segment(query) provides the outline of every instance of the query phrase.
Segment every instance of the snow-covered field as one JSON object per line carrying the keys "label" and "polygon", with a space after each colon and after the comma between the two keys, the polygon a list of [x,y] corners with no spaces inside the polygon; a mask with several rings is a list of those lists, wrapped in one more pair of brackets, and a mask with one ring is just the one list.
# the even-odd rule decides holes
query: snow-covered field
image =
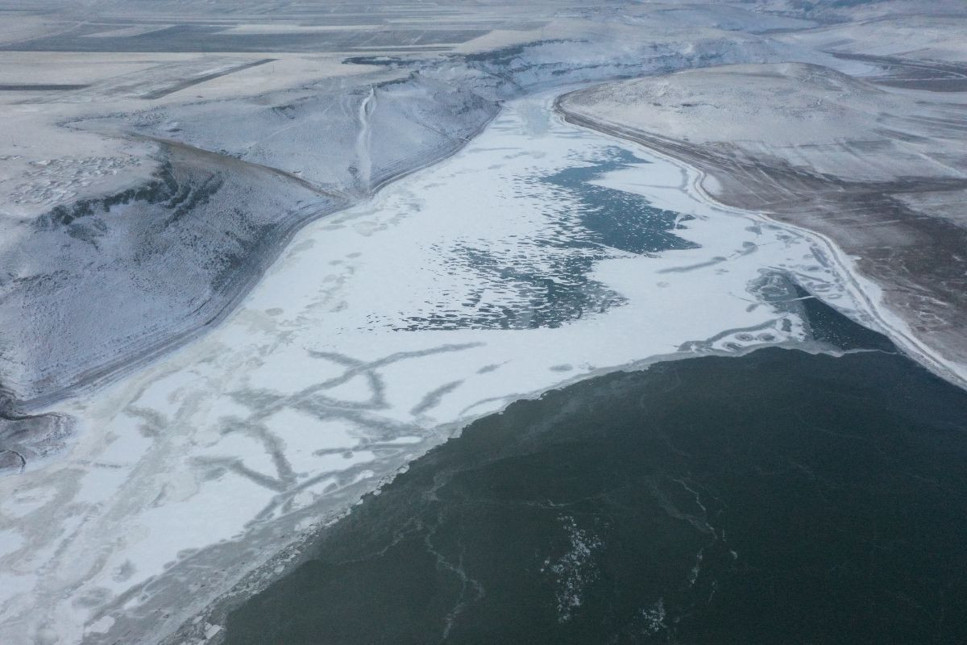
{"label": "snow-covered field", "polygon": [[[143,642],[170,632],[306,531],[345,512],[359,497],[473,419],[522,398],[603,371],[643,366],[662,358],[709,352],[737,352],[761,345],[810,342],[801,319],[786,303],[769,301],[761,287],[768,278],[784,272],[858,318],[866,316],[846,276],[810,237],[768,223],[750,214],[714,208],[690,190],[695,174],[630,145],[564,124],[552,116],[550,96],[513,102],[485,132],[452,159],[390,186],[373,200],[305,228],[235,313],[219,329],[109,388],[73,401],[64,410],[81,420],[80,436],[68,455],[30,464],[21,477],[0,479],[1,641],[5,643]],[[622,208],[616,221],[641,221],[646,232],[625,231],[609,246],[592,218]],[[646,245],[653,233],[676,248],[639,253],[619,249],[627,239]],[[540,328],[527,321],[549,309],[561,314]]]}

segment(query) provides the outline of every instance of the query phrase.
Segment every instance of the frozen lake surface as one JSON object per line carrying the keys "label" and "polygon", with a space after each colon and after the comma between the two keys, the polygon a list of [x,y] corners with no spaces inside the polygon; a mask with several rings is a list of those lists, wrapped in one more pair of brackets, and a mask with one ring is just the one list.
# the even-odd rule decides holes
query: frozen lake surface
{"label": "frozen lake surface", "polygon": [[696,354],[740,353],[759,346],[782,344],[837,349],[814,339],[792,280],[856,318],[867,320],[863,295],[817,239],[748,214],[713,207],[694,190],[695,174],[640,148],[565,124],[553,115],[551,95],[511,102],[485,132],[449,160],[390,185],[370,202],[311,224],[299,233],[261,283],[223,325],[187,347],[62,410],[80,418],[82,431],[68,454],[32,464],[22,476],[0,479],[0,643],[136,642],[174,629],[287,546],[343,513],[367,492],[478,417],[501,410],[513,401],[605,372]]}

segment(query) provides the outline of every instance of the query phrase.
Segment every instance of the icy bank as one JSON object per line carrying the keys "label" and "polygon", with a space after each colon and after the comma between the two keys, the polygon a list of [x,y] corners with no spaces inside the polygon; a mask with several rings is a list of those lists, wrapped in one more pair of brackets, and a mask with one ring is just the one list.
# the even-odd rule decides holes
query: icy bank
{"label": "icy bank", "polygon": [[967,287],[962,250],[967,241],[964,216],[959,206],[967,186],[967,162],[961,118],[955,103],[936,90],[894,90],[891,78],[862,79],[817,65],[786,64],[728,66],[602,85],[563,96],[558,106],[572,122],[628,138],[698,167],[708,176],[705,188],[718,202],[759,211],[785,223],[814,231],[828,241],[829,252],[858,275],[879,323],[911,355],[938,374],[963,386],[967,381],[967,308],[962,294]]}

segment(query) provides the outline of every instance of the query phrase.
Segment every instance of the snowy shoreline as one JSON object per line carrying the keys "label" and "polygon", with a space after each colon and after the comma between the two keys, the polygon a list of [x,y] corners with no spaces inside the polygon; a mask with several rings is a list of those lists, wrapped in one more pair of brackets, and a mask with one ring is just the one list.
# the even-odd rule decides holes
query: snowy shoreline
{"label": "snowy shoreline", "polygon": [[[601,119],[594,119],[585,114],[578,114],[563,107],[561,101],[567,93],[562,93],[555,101],[555,110],[566,122],[593,130],[607,136],[638,145],[655,155],[688,170],[691,179],[689,187],[695,197],[717,207],[756,215],[766,222],[803,233],[820,242],[831,259],[836,262],[842,274],[849,277],[852,294],[855,299],[865,304],[864,317],[856,321],[884,333],[909,357],[939,377],[963,389],[967,389],[967,365],[948,360],[917,337],[907,322],[893,312],[883,303],[882,288],[874,281],[866,277],[857,269],[855,259],[841,250],[833,240],[823,234],[801,226],[771,218],[766,212],[738,209],[719,201],[706,189],[705,181],[717,182],[715,175],[690,165],[686,161],[663,149],[653,141],[647,141],[637,137],[632,129]],[[835,307],[835,303],[827,303]]]}

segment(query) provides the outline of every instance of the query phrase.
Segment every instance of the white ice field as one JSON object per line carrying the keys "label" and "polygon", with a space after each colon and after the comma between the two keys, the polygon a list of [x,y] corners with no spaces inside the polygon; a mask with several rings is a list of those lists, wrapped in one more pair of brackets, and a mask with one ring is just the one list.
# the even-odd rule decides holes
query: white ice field
{"label": "white ice field", "polygon": [[[97,642],[127,621],[140,621],[141,633],[155,639],[171,631],[309,531],[344,512],[412,460],[444,441],[476,417],[498,411],[511,402],[604,371],[640,367],[675,354],[744,351],[753,346],[805,341],[804,325],[794,312],[764,301],[753,285],[765,275],[786,272],[835,307],[865,321],[874,315],[852,278],[824,241],[748,214],[714,207],[695,190],[696,174],[640,148],[565,124],[553,115],[551,95],[511,102],[487,130],[450,159],[386,187],[372,201],[306,226],[230,319],[198,340],[114,384],[57,409],[79,417],[82,427],[69,453],[30,463],[23,476],[0,479],[0,644]],[[594,179],[596,186],[645,196],[652,206],[680,214],[671,233],[698,247],[639,254],[602,246],[580,223],[581,198],[546,178],[613,157],[617,149],[640,159]],[[569,312],[548,327],[529,328],[534,319],[554,308]],[[577,295],[578,306],[549,300],[548,290]],[[581,290],[593,290],[599,297],[582,299]]]}

